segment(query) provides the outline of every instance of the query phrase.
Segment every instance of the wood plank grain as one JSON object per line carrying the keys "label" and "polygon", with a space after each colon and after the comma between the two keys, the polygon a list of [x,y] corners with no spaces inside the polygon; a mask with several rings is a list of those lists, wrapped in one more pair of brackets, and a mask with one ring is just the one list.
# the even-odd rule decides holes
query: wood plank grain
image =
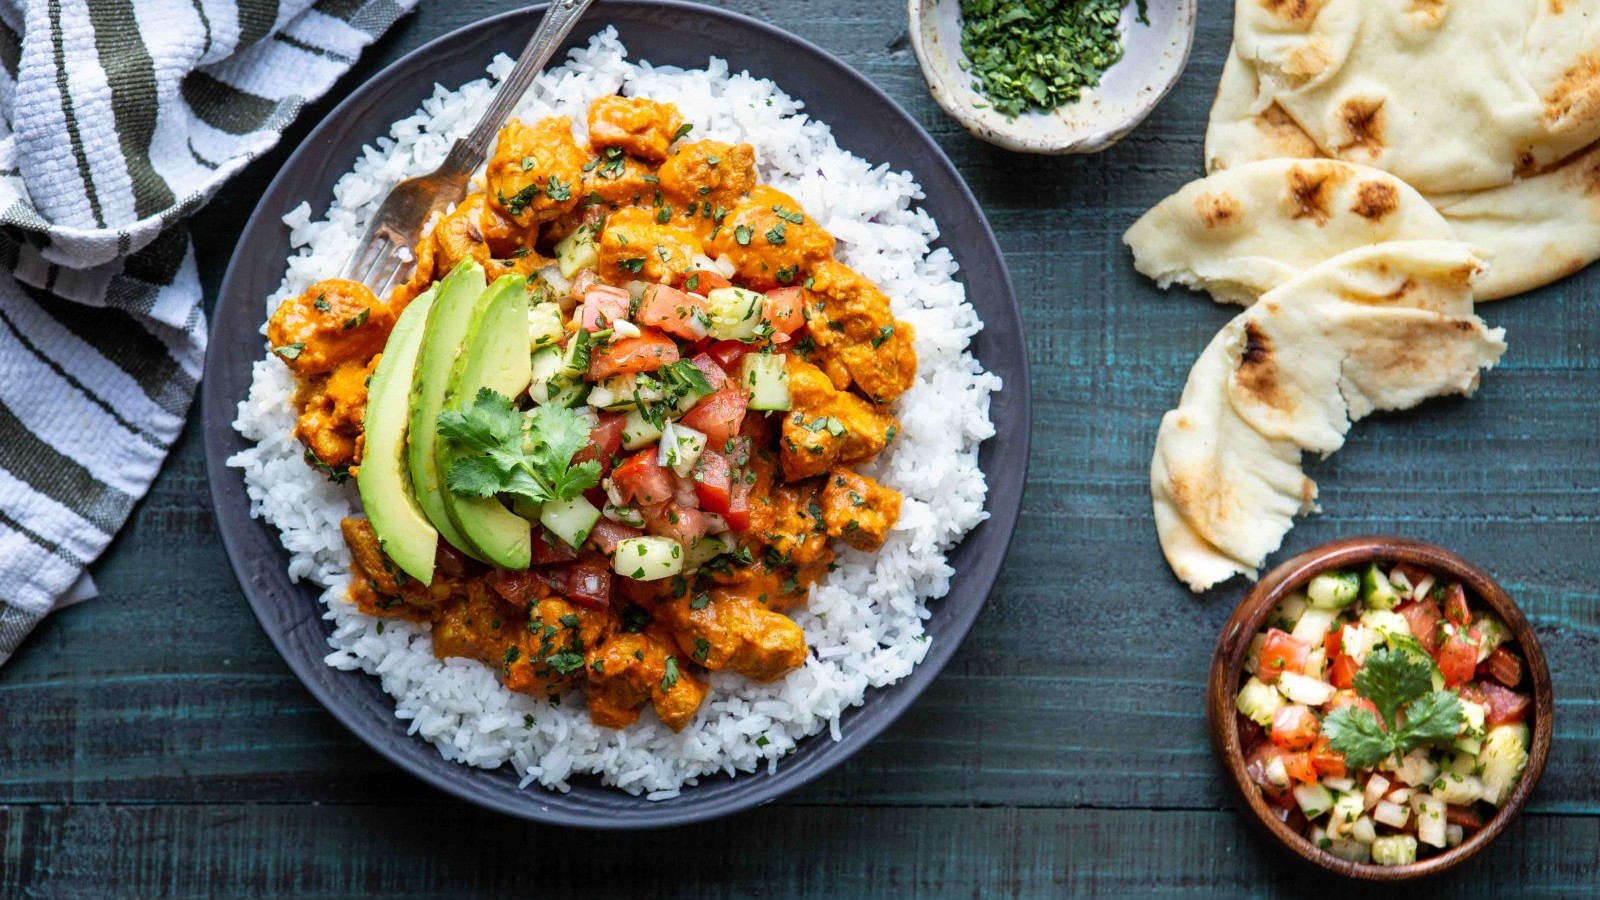
{"label": "wood plank grain", "polygon": [[[251,896],[441,898],[528,894],[587,897],[820,898],[879,897],[1092,897],[1343,898],[1350,885],[1300,866],[1288,867],[1273,848],[1231,815],[1212,812],[1135,813],[1122,811],[1025,809],[877,810],[869,817],[854,809],[764,809],[707,825],[604,837],[532,826],[458,806],[291,807],[290,806],[152,806],[0,807],[0,894],[38,898]],[[1497,844],[1458,871],[1405,888],[1406,898],[1465,900],[1503,896],[1504,884],[1517,884],[1519,897],[1571,898],[1589,889],[1600,858],[1600,820],[1532,815],[1515,824]]]}

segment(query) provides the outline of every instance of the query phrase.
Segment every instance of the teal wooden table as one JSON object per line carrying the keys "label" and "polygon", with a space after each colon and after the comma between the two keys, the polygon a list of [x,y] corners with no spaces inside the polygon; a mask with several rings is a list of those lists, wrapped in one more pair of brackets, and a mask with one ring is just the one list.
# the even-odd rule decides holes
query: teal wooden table
{"label": "teal wooden table", "polygon": [[[94,572],[104,597],[50,617],[0,675],[0,897],[208,897],[242,895],[444,897],[516,894],[585,897],[1099,896],[1346,897],[1349,887],[1281,858],[1230,809],[1206,744],[1202,682],[1215,637],[1242,586],[1193,598],[1165,570],[1151,522],[1146,472],[1159,415],[1175,403],[1191,362],[1229,312],[1193,295],[1164,296],[1133,274],[1119,235],[1141,211],[1200,172],[1205,117],[1229,38],[1230,2],[1205,0],[1194,58],[1174,94],[1127,140],[1097,157],[1056,159],[1013,155],[970,139],[931,102],[904,36],[904,6],[891,0],[726,0],[833,51],[882,86],[934,135],[974,188],[1005,248],[1023,306],[1035,381],[1034,456],[1021,524],[999,587],[953,664],[904,719],[849,764],[774,805],[699,827],[607,837],[543,828],[486,814],[433,792],[385,763],[317,706],[280,661],[248,611],[213,532],[197,425],[189,428],[148,497]],[[1486,565],[1520,601],[1544,639],[1558,698],[1555,747],[1531,812],[1466,870],[1404,891],[1406,897],[1577,896],[1597,892],[1600,855],[1600,272],[1482,311],[1509,332],[1511,350],[1476,398],[1362,422],[1337,458],[1312,465],[1326,510],[1290,534],[1289,551],[1351,533],[1394,532],[1436,540]],[[292,129],[285,146],[254,165],[198,215],[194,229],[207,288],[214,293],[238,231],[288,150],[337,100],[388,61],[440,34],[509,5],[488,0],[425,1]]]}

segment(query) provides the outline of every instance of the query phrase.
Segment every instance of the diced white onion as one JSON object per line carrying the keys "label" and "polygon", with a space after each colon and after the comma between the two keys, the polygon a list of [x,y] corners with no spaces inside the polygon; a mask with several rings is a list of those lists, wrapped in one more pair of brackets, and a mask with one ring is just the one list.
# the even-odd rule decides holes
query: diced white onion
{"label": "diced white onion", "polygon": [[1380,774],[1374,773],[1368,780],[1364,790],[1364,799],[1366,808],[1370,810],[1381,800],[1391,785],[1391,781]]}
{"label": "diced white onion", "polygon": [[637,326],[625,319],[611,321],[611,326],[615,334],[621,337],[628,338],[640,337],[641,331]]}
{"label": "diced white onion", "polygon": [[1284,672],[1279,675],[1278,688],[1290,701],[1308,706],[1320,706],[1328,702],[1336,692],[1335,688],[1329,683],[1292,672]]}
{"label": "diced white onion", "polygon": [[1376,806],[1373,812],[1373,819],[1377,822],[1396,828],[1403,828],[1409,819],[1411,813],[1405,806],[1386,800],[1382,800]]}

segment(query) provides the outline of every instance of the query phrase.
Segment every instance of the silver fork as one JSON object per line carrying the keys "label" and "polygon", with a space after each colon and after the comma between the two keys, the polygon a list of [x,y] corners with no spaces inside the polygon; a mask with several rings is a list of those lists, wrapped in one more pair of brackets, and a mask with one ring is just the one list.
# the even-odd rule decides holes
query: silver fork
{"label": "silver fork", "polygon": [[454,144],[441,165],[431,173],[397,182],[374,213],[363,236],[340,276],[371,286],[379,297],[384,296],[412,262],[406,256],[418,241],[429,218],[463,197],[471,174],[485,158],[489,146],[528,87],[594,0],[554,0],[509,75],[502,81],[487,111],[469,134]]}

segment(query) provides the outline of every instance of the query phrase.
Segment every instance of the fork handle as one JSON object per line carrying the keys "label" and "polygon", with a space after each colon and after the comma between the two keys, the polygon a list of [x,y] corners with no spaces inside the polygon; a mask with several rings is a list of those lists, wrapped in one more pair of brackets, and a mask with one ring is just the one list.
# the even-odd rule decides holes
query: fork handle
{"label": "fork handle", "polygon": [[448,155],[445,167],[465,172],[471,172],[487,154],[488,147],[528,88],[594,0],[552,0],[537,29],[510,72],[502,82],[484,115],[470,133],[454,145]]}

